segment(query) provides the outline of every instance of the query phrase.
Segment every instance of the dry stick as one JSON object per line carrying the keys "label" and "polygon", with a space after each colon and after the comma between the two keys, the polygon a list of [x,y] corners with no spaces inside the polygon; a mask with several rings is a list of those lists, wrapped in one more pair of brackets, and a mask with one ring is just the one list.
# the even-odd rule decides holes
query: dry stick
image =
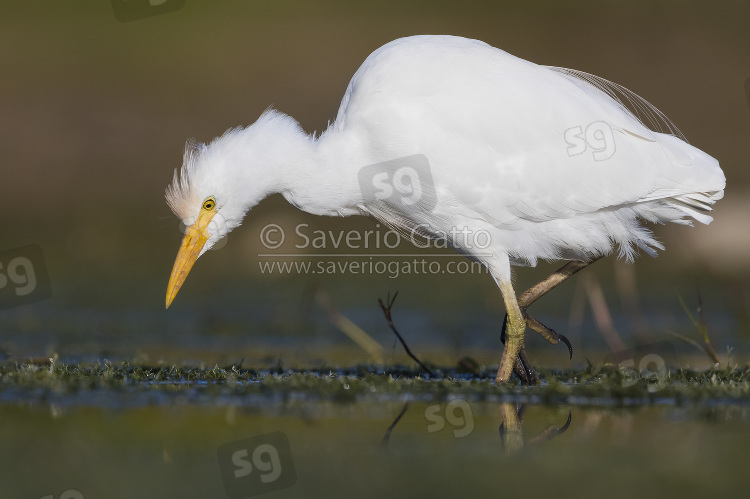
{"label": "dry stick", "polygon": [[604,338],[612,352],[625,350],[625,345],[620,336],[614,327],[613,321],[601,287],[597,280],[588,275],[585,283],[586,289],[594,318],[597,328]]}
{"label": "dry stick", "polygon": [[425,371],[432,377],[434,378],[438,377],[428,368],[413,354],[393,323],[391,315],[391,309],[398,293],[397,291],[391,301],[389,293],[387,299],[388,304],[387,307],[379,297],[378,301],[386,319],[389,327],[394,333],[403,346],[407,354]]}
{"label": "dry stick", "polygon": [[313,291],[315,299],[323,308],[328,316],[330,322],[359,346],[368,353],[372,361],[378,364],[383,362],[383,349],[380,344],[336,308],[330,296],[322,286],[316,286]]}
{"label": "dry stick", "polygon": [[404,405],[401,411],[392,423],[388,428],[381,442],[381,447],[387,447],[391,433],[394,428],[400,420],[407,410],[409,405],[408,400]]}

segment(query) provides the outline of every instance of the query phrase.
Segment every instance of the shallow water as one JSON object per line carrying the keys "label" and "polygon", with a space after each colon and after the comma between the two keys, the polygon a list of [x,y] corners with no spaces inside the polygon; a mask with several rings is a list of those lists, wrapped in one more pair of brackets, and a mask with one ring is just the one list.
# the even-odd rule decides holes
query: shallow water
{"label": "shallow water", "polygon": [[4,365],[0,371],[0,442],[0,497],[46,497],[74,499],[97,497],[254,497],[369,497],[486,496],[524,494],[584,497],[605,494],[610,497],[734,494],[743,492],[750,445],[750,407],[746,369],[708,373],[673,372],[663,379],[653,374],[631,379],[612,367],[575,372],[546,372],[540,387],[494,385],[489,369],[472,375],[436,368],[442,379],[428,379],[409,369],[360,366],[351,369],[306,371],[249,370],[232,367],[208,369],[148,368],[119,364],[66,365],[57,361],[39,365]]}
{"label": "shallow water", "polygon": [[[141,406],[128,409],[34,404],[5,404],[0,407],[1,420],[0,479],[3,497],[181,497],[248,497],[268,491],[267,497],[397,497],[501,496],[519,494],[584,497],[605,494],[610,497],[699,496],[741,492],[747,486],[746,465],[750,452],[750,407],[737,405],[697,408],[662,406],[615,408],[569,405],[551,406],[468,401],[458,398],[442,402],[374,402],[342,403],[287,400],[263,407],[205,406],[185,404]],[[403,412],[384,443],[389,426]],[[570,426],[561,431],[570,414]]]}

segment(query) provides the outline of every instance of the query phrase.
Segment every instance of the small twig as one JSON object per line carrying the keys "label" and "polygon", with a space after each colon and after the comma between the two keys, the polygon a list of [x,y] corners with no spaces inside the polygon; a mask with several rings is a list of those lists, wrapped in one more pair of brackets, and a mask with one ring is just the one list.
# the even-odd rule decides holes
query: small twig
{"label": "small twig", "polygon": [[410,402],[406,402],[400,412],[388,428],[381,442],[381,447],[387,447],[389,442],[390,436],[394,428],[400,420],[407,410]]}
{"label": "small twig", "polygon": [[379,297],[378,302],[383,312],[389,327],[394,333],[403,346],[407,354],[426,372],[432,377],[434,378],[438,377],[427,367],[413,354],[404,340],[394,325],[391,314],[391,309],[399,292],[395,292],[393,299],[390,298],[390,294],[388,294],[387,301],[387,307]]}
{"label": "small twig", "polygon": [[718,356],[712,346],[708,337],[702,305],[702,299],[699,288],[698,290],[699,310],[700,318],[700,323],[696,320],[679,293],[678,294],[678,299],[683,309],[692,323],[698,330],[704,340],[704,344],[700,344],[683,336],[672,332],[669,333],[680,339],[696,346],[701,350],[716,364],[720,363]]}

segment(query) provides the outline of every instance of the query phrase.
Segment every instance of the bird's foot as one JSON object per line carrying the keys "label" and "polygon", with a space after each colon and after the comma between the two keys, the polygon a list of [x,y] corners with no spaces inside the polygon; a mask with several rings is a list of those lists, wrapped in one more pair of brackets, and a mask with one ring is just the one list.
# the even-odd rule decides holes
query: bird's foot
{"label": "bird's foot", "polygon": [[565,336],[546,326],[539,321],[528,314],[525,309],[522,309],[528,327],[541,335],[545,340],[554,345],[558,344],[561,341],[568,347],[570,359],[572,359],[573,348],[570,342]]}
{"label": "bird's foot", "polygon": [[528,385],[536,385],[539,380],[539,375],[532,365],[525,351],[525,347],[522,346],[514,364],[513,371],[523,384]]}
{"label": "bird's foot", "polygon": [[[571,360],[573,351],[572,345],[566,336],[557,332],[553,329],[546,326],[539,321],[528,314],[526,307],[522,307],[521,310],[526,321],[526,325],[531,329],[540,334],[545,340],[554,345],[558,344],[561,340],[568,348]],[[507,315],[506,313],[501,334],[501,342],[505,344],[507,324]]]}
{"label": "bird's foot", "polygon": [[[530,385],[534,385],[539,381],[539,376],[537,372],[533,367],[525,351],[523,343],[521,343],[513,363],[512,371],[521,380],[522,384]],[[525,306],[521,310],[525,321],[525,325],[537,332],[547,341],[552,344],[557,344],[561,341],[568,347],[570,358],[572,358],[572,346],[568,339],[563,335],[546,326],[539,321],[528,314]],[[506,345],[508,321],[508,317],[506,313],[501,334],[501,342]],[[498,372],[497,381],[505,381],[500,377],[502,369]],[[505,351],[502,359],[505,359]]]}

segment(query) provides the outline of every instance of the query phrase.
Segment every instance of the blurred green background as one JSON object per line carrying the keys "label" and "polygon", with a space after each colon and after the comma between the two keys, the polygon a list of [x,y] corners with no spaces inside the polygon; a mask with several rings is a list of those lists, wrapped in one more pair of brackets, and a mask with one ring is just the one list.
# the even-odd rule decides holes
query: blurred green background
{"label": "blurred green background", "polygon": [[[375,299],[399,289],[394,315],[401,330],[431,361],[451,363],[465,354],[491,364],[500,358],[499,330],[503,312],[501,296],[488,275],[447,276],[319,275],[262,276],[258,270],[259,230],[269,222],[291,227],[302,221],[319,230],[373,229],[375,222],[364,218],[332,219],[303,215],[276,195],[260,204],[222,248],[200,259],[169,312],[164,310],[164,290],[182,234],[162,195],[180,161],[187,137],[206,142],[233,126],[250,124],[270,105],[297,118],[307,132],[322,132],[334,115],[351,76],[371,51],[396,38],[416,34],[451,34],[476,38],[533,62],[583,70],[622,84],[656,105],[680,127],[691,143],[719,159],[728,179],[726,198],[716,205],[714,224],[691,229],[679,226],[654,228],[668,250],[655,260],[644,255],[631,267],[606,259],[534,307],[536,315],[575,341],[574,365],[611,348],[600,334],[586,301],[600,286],[616,329],[626,345],[664,339],[668,330],[697,337],[678,297],[695,308],[699,283],[710,333],[723,360],[727,345],[743,360],[748,350],[750,172],[745,165],[750,151],[750,112],[743,85],[750,76],[750,6],[747,2],[657,1],[616,2],[350,1],[188,1],[177,11],[124,23],[115,19],[110,1],[4,1],[0,7],[0,168],[2,196],[0,251],[34,243],[43,248],[50,275],[52,298],[30,305],[0,310],[0,353],[13,359],[59,353],[62,359],[119,358],[196,364],[246,359],[246,365],[281,360],[287,365],[326,363],[350,364],[370,360],[329,322],[310,290],[323,288],[337,307],[387,348],[389,362],[408,362],[385,325]],[[564,350],[531,338],[530,355],[549,366],[569,366]],[[516,272],[517,289],[525,288],[556,267],[548,264]]]}

